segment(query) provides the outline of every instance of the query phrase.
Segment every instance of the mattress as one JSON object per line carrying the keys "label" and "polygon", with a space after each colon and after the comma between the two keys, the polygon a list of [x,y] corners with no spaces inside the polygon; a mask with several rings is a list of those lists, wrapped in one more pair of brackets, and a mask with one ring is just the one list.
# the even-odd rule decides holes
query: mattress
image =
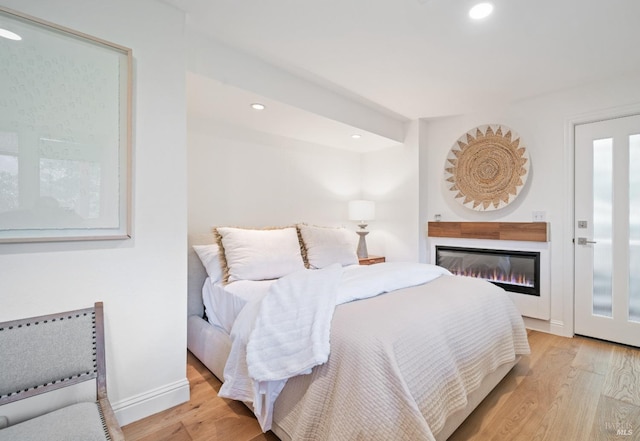
{"label": "mattress", "polygon": [[[207,277],[202,288],[202,297],[207,319],[211,324],[229,333],[237,316],[244,307],[250,301],[259,301],[266,295],[270,287],[276,280],[270,280],[256,281],[244,280],[236,281],[226,284],[219,282],[213,282]],[[355,272],[360,268],[358,264],[344,267],[344,272]]]}
{"label": "mattress", "polygon": [[202,296],[207,320],[213,325],[229,333],[237,316],[244,307],[250,301],[260,301],[267,293],[269,288],[276,280],[256,281],[249,281],[245,280],[224,284],[220,282],[214,283],[207,277],[202,289]]}

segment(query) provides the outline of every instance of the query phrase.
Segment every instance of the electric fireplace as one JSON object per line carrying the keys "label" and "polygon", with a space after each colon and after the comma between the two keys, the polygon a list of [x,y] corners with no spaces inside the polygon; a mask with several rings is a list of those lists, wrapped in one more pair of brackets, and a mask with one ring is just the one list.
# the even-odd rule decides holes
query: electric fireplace
{"label": "electric fireplace", "polygon": [[484,279],[501,287],[508,291],[535,296],[540,296],[540,252],[505,250],[453,247],[437,245],[435,249],[436,257],[436,264],[445,268],[455,275],[467,276]]}

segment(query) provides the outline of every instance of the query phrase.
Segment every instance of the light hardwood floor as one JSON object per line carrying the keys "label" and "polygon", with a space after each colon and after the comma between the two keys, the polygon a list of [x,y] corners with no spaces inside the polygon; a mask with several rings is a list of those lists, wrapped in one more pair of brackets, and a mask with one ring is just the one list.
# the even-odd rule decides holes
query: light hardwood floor
{"label": "light hardwood floor", "polygon": [[[640,441],[640,350],[581,337],[570,339],[533,331],[528,331],[532,353],[518,364],[452,436],[449,441],[521,440],[526,441],[598,441],[603,440]],[[196,441],[200,440],[215,441],[278,441],[272,433],[262,434],[256,420],[243,404],[218,397],[219,381],[192,355],[188,354],[188,378],[191,384],[191,398],[189,402],[123,427],[127,441]]]}

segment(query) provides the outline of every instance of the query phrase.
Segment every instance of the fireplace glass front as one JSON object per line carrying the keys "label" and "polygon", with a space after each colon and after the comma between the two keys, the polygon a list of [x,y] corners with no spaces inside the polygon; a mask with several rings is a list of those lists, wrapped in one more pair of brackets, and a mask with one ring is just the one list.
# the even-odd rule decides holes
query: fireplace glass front
{"label": "fireplace glass front", "polygon": [[508,250],[483,249],[441,246],[436,246],[436,264],[449,270],[455,275],[468,276],[487,280],[503,288],[508,291],[531,295],[540,296],[540,276],[540,252],[535,252]]}

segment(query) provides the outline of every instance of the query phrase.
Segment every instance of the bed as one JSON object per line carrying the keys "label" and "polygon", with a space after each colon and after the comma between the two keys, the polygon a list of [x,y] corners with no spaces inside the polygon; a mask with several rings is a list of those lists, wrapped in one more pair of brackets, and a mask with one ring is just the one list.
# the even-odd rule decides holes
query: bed
{"label": "bed", "polygon": [[[242,277],[228,284],[229,274],[223,275],[216,260],[220,256],[211,244],[220,243],[221,235],[203,234],[189,236],[188,279],[188,349],[224,383],[221,390],[230,389],[234,398],[243,401],[253,410],[264,429],[271,429],[282,441],[347,439],[446,440],[529,349],[522,320],[506,295],[494,285],[474,279],[447,275],[436,268],[427,268],[432,274],[424,276],[423,267],[413,264],[403,273],[407,286],[397,289],[396,282],[389,284],[384,273],[396,271],[399,264],[365,266],[351,265],[353,256],[346,248],[348,241],[340,244],[344,253],[313,247],[327,242],[325,235],[336,235],[334,230],[313,230],[306,247],[298,228],[298,236],[303,254],[310,256],[315,270],[297,270],[274,281],[256,284],[259,302],[232,291],[243,284]],[[266,298],[273,303],[267,316],[277,324],[284,320],[277,315],[282,303],[295,303],[286,291],[278,304],[275,287],[298,283],[302,273],[316,278],[306,285],[311,293],[294,309],[313,303],[312,310],[331,310],[330,317],[320,317],[330,322],[330,350],[322,344],[311,365],[300,364],[295,373],[308,368],[302,375],[293,375],[285,358],[273,357],[264,339],[247,344],[247,335],[263,334],[238,331],[243,320],[253,326],[262,319],[257,310],[268,310]],[[228,367],[248,356],[247,348],[253,348],[251,354],[266,352],[268,374],[252,384],[237,378],[237,372],[248,367]],[[334,284],[347,279],[369,286],[350,291]],[[225,305],[203,294],[208,286],[209,294],[218,289],[218,299],[228,295],[232,300]],[[338,306],[326,307],[327,292],[335,292],[340,299]],[[231,311],[231,316],[211,318],[217,309]],[[323,284],[329,288],[315,296],[312,291]],[[226,283],[213,281],[210,273],[217,271],[213,279],[226,279]],[[376,291],[378,285],[385,285],[382,293]],[[265,329],[271,329],[275,323],[267,323]],[[319,320],[312,312],[312,322]],[[280,336],[293,334],[285,330]]]}

